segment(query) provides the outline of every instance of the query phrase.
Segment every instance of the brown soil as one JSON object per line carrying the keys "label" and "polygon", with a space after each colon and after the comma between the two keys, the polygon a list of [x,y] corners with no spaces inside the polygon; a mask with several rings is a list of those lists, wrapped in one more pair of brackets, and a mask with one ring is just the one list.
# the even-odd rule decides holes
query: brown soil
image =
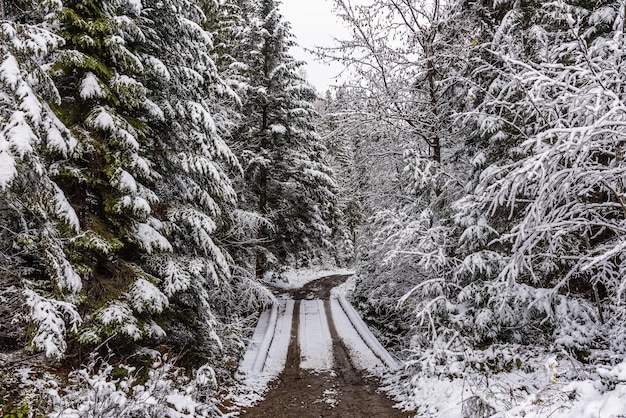
{"label": "brown soil", "polygon": [[259,405],[242,412],[241,417],[260,418],[269,418],[284,417],[288,418],[329,417],[345,418],[376,417],[392,418],[409,417],[414,415],[401,412],[393,407],[394,402],[382,394],[375,392],[378,385],[377,379],[366,377],[352,365],[345,346],[339,337],[332,320],[329,299],[330,289],[346,280],[350,276],[342,275],[323,277],[306,285],[303,288],[287,291],[296,300],[293,312],[299,312],[300,299],[325,299],[325,309],[333,342],[335,370],[328,372],[315,372],[299,369],[300,359],[298,336],[299,315],[293,315],[290,345],[287,357],[285,370],[270,386],[267,396]]}

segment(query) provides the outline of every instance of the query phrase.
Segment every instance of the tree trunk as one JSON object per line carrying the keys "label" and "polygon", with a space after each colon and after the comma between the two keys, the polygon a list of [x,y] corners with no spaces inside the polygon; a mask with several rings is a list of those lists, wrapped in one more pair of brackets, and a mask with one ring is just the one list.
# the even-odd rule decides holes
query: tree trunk
{"label": "tree trunk", "polygon": [[[267,205],[268,189],[267,191],[268,175],[267,170],[263,166],[257,180],[258,194],[258,211],[263,216],[267,214]],[[267,140],[268,130],[268,117],[269,109],[267,103],[261,108],[262,117],[260,129],[260,133],[259,154],[264,152],[270,145]],[[263,51],[263,67],[264,77],[267,83],[266,87],[269,92],[270,84],[270,68],[271,52],[268,40],[265,40]],[[257,278],[261,279],[266,271],[267,256],[265,251],[258,249],[256,253],[256,274]],[[260,244],[269,238],[266,228],[260,227],[257,238]]]}
{"label": "tree trunk", "polygon": [[[260,176],[258,185],[259,189],[259,193],[258,210],[261,215],[265,215],[267,211],[267,174],[264,167]],[[256,274],[257,278],[261,279],[266,271],[266,264],[267,258],[265,252],[259,248],[256,253]],[[257,237],[260,244],[268,239],[268,234],[264,227],[260,226]]]}
{"label": "tree trunk", "polygon": [[[438,112],[435,79],[435,70],[433,61],[430,58],[427,62],[427,78],[429,86],[429,92],[432,112],[435,117],[438,117]],[[441,145],[439,136],[437,132],[438,126],[434,124],[432,133],[432,137],[429,144],[432,151],[432,159],[438,163],[441,163]]]}
{"label": "tree trunk", "polygon": [[0,20],[4,20],[5,18],[4,4],[4,0],[0,0]]}
{"label": "tree trunk", "polygon": [[602,325],[603,324],[605,323],[601,301],[599,295],[597,284],[598,283],[595,283],[591,286],[593,287],[594,299],[597,307],[599,319]]}

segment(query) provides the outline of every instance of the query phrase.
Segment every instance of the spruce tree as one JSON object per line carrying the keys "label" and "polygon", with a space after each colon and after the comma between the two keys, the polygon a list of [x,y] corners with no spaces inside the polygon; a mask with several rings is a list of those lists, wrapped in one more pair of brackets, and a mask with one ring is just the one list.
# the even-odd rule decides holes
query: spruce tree
{"label": "spruce tree", "polygon": [[222,79],[212,58],[213,44],[211,35],[203,28],[213,16],[207,16],[204,10],[212,10],[208,1],[172,0],[167,2],[155,1],[146,6],[148,21],[159,22],[148,37],[149,48],[143,58],[158,71],[145,83],[151,93],[150,97],[162,112],[162,120],[150,127],[154,142],[154,158],[159,168],[159,177],[154,185],[160,202],[158,206],[159,217],[172,248],[172,253],[153,253],[146,258],[149,270],[162,279],[160,286],[172,302],[172,313],[167,319],[170,328],[177,331],[173,340],[216,353],[223,346],[219,335],[232,324],[222,322],[218,315],[224,315],[223,321],[231,321],[237,310],[236,302],[237,284],[232,281],[231,271],[232,259],[217,238],[232,226],[237,196],[232,186],[230,177],[240,169],[236,158],[222,137],[231,128],[230,111],[222,106],[223,102],[238,101],[236,97]]}
{"label": "spruce tree", "polygon": [[245,73],[248,85],[243,95],[243,118],[234,139],[243,143],[242,159],[245,173],[245,183],[242,198],[245,207],[256,210],[273,224],[271,228],[263,228],[259,234],[263,249],[258,252],[256,262],[257,274],[261,275],[270,267],[291,262],[307,262],[320,254],[320,249],[333,246],[327,239],[331,232],[330,222],[335,211],[335,186],[330,170],[323,160],[324,148],[312,124],[315,113],[312,103],[316,97],[314,90],[296,73],[300,65],[287,51],[293,43],[289,28],[279,11],[280,2],[265,0],[259,4],[250,20],[251,30],[247,40],[249,51],[245,64]]}
{"label": "spruce tree", "polygon": [[[5,11],[6,20],[0,21],[0,214],[0,318],[0,339],[9,346],[26,343],[27,348],[44,351],[48,356],[59,358],[66,351],[66,334],[76,330],[81,321],[77,308],[83,284],[71,262],[70,243],[76,239],[80,226],[79,219],[57,182],[58,174],[67,168],[67,162],[76,153],[77,143],[75,138],[55,114],[50,106],[60,102],[59,92],[45,70],[53,55],[63,43],[62,39],[54,34],[54,13],[58,11],[58,4],[53,1],[22,1],[9,4]],[[28,19],[22,14],[28,9]]]}
{"label": "spruce tree", "polygon": [[161,111],[147,97],[148,91],[142,82],[146,69],[141,56],[146,37],[141,7],[137,2],[113,1],[70,0],[66,2],[59,16],[59,32],[66,40],[65,46],[58,54],[53,70],[62,100],[58,112],[75,134],[78,144],[73,166],[60,173],[62,185],[77,210],[83,231],[72,244],[77,264],[84,279],[87,294],[84,309],[90,314],[80,333],[80,341],[95,342],[106,336],[118,335],[137,340],[147,336],[163,335],[163,331],[149,315],[161,312],[168,304],[167,297],[157,287],[159,279],[148,273],[143,266],[142,256],[157,251],[171,251],[171,245],[161,233],[162,225],[154,215],[153,207],[159,200],[152,186],[158,177],[149,156],[153,143],[149,135],[150,123],[161,118]]}

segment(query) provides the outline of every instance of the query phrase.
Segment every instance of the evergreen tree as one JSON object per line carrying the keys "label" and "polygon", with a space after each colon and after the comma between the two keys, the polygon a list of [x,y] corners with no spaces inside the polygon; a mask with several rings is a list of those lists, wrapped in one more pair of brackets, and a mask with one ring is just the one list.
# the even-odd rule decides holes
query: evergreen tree
{"label": "evergreen tree", "polygon": [[0,339],[9,346],[24,342],[32,349],[45,351],[48,356],[59,357],[65,352],[67,333],[76,330],[81,321],[77,308],[83,284],[71,262],[69,245],[75,239],[80,226],[76,212],[70,205],[56,180],[58,173],[66,169],[66,162],[76,152],[77,141],[52,110],[50,105],[60,102],[59,93],[45,69],[55,51],[63,44],[63,40],[52,32],[54,27],[53,17],[59,6],[55,1],[22,1],[9,4],[5,11],[7,20],[0,20],[0,211],[0,317]]}
{"label": "evergreen tree", "polygon": [[154,322],[149,313],[159,313],[168,305],[167,297],[157,287],[158,279],[147,272],[142,265],[142,256],[157,251],[171,251],[171,245],[160,232],[162,225],[154,215],[153,206],[159,201],[152,184],[159,175],[153,168],[149,155],[153,144],[149,134],[149,123],[162,117],[161,112],[147,96],[148,92],[142,81],[145,68],[141,55],[141,47],[145,42],[147,28],[142,25],[142,9],[138,3],[130,1],[106,1],[70,0],[65,3],[59,17],[59,31],[66,41],[65,47],[59,52],[53,69],[62,100],[58,112],[78,138],[78,149],[72,167],[60,173],[63,187],[77,211],[83,230],[72,244],[78,266],[84,278],[85,290],[89,295],[84,307],[90,314],[80,333],[81,342],[95,342],[109,335],[123,335],[137,341],[145,336],[163,335],[163,330]]}
{"label": "evergreen tree", "polygon": [[192,0],[134,2],[85,2],[67,3],[64,15],[64,32],[70,46],[60,60],[59,84],[65,87],[67,116],[82,134],[85,166],[80,168],[81,177],[70,177],[68,189],[80,191],[73,196],[75,206],[84,207],[89,245],[101,239],[108,247],[91,248],[90,292],[94,297],[89,308],[95,310],[81,333],[82,341],[96,341],[107,335],[125,335],[136,340],[146,336],[163,337],[167,329],[170,343],[190,345],[208,354],[216,355],[224,347],[220,337],[235,338],[231,347],[240,347],[236,328],[226,331],[237,307],[232,304],[235,285],[231,282],[230,257],[214,239],[231,224],[236,198],[229,175],[239,169],[238,162],[220,135],[229,130],[229,113],[219,104],[226,100],[238,100],[233,92],[221,79],[211,56],[212,39],[204,27],[212,3]]}
{"label": "evergreen tree", "polygon": [[[249,292],[252,311],[261,292],[248,281],[231,279],[231,258],[216,238],[236,226],[236,195],[229,178],[241,168],[220,134],[231,131],[232,103],[238,102],[237,96],[221,78],[212,59],[213,41],[204,26],[213,2],[179,0],[151,2],[70,0],[64,3],[34,2],[32,12],[19,18],[25,21],[41,20],[36,25],[3,22],[2,107],[4,123],[0,144],[2,203],[3,210],[2,249],[7,260],[6,283],[21,282],[18,287],[7,284],[11,306],[30,307],[34,348],[46,350],[50,355],[60,356],[65,348],[67,327],[77,332],[81,343],[95,343],[106,337],[138,340],[148,336],[162,338],[168,329],[172,344],[190,344],[208,353],[216,354],[225,346],[219,337],[227,338],[230,349],[240,349],[240,331],[232,318],[247,307],[235,303],[234,293]],[[35,184],[31,193],[24,193],[27,181]],[[14,8],[21,13],[30,3]],[[19,302],[26,294],[28,303]],[[62,36],[52,35],[50,27]]]}
{"label": "evergreen tree", "polygon": [[[231,271],[232,260],[216,237],[237,222],[233,215],[236,203],[236,194],[231,184],[230,173],[240,170],[237,160],[220,134],[228,131],[231,123],[228,117],[230,111],[219,106],[225,101],[237,101],[236,97],[220,76],[211,56],[213,44],[208,32],[202,28],[208,20],[205,10],[211,10],[208,2],[173,0],[169,2],[154,2],[146,13],[150,22],[160,22],[148,37],[148,44],[152,46],[146,53],[145,59],[157,68],[164,69],[146,82],[153,100],[162,110],[163,120],[152,127],[155,155],[160,175],[155,188],[160,200],[158,210],[173,253],[153,253],[147,260],[150,271],[161,278],[161,287],[172,302],[173,314],[168,319],[170,329],[181,331],[174,336],[175,341],[193,345],[216,354],[224,346],[220,337],[230,338],[232,316],[244,310],[244,305],[236,306],[240,300],[234,295],[241,290],[232,280]],[[221,115],[219,120],[214,119],[214,115]],[[241,346],[237,339],[235,347]]]}
{"label": "evergreen tree", "polygon": [[321,135],[323,144],[327,150],[327,161],[334,174],[338,185],[337,198],[337,204],[340,214],[335,225],[332,237],[332,241],[335,249],[333,253],[337,265],[346,265],[355,262],[357,241],[357,232],[363,221],[360,190],[359,185],[366,173],[360,170],[361,165],[356,164],[357,147],[357,133],[344,123],[344,114],[341,109],[345,104],[328,90],[324,99],[316,101],[316,108],[321,117],[316,120],[316,129]]}
{"label": "evergreen tree", "polygon": [[320,254],[320,249],[332,247],[328,239],[332,231],[332,218],[335,214],[335,187],[331,172],[322,159],[325,150],[312,124],[315,113],[312,103],[316,97],[314,90],[303,81],[297,72],[300,65],[286,51],[293,43],[289,29],[279,12],[279,2],[264,0],[259,5],[250,21],[252,29],[247,39],[249,51],[245,64],[245,72],[248,85],[244,94],[243,118],[234,140],[243,143],[242,157],[246,182],[242,196],[244,207],[256,210],[271,222],[273,228],[264,228],[259,232],[262,248],[257,256],[257,274],[261,275],[270,267],[291,262],[306,263]]}

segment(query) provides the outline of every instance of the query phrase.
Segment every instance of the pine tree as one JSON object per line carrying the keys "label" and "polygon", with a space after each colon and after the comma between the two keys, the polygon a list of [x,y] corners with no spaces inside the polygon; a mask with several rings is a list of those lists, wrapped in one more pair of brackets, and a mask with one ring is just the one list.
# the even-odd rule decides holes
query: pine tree
{"label": "pine tree", "polygon": [[161,233],[162,225],[155,216],[153,208],[159,200],[152,184],[160,175],[154,170],[149,156],[153,143],[149,135],[150,124],[162,118],[162,111],[147,97],[148,91],[143,83],[145,67],[141,54],[146,38],[141,6],[135,2],[75,0],[65,2],[59,17],[59,32],[66,40],[65,46],[57,55],[53,70],[62,100],[58,112],[78,138],[78,149],[71,168],[59,173],[62,187],[71,198],[72,205],[76,207],[83,231],[72,244],[77,265],[85,281],[85,290],[90,296],[83,307],[91,314],[80,332],[80,341],[93,343],[113,334],[137,340],[147,336],[162,336],[164,331],[152,319],[150,313],[161,313],[168,305],[167,297],[157,287],[159,279],[148,273],[143,266],[142,256],[157,251],[171,251],[171,245]]}
{"label": "pine tree", "polygon": [[[77,308],[83,284],[71,262],[69,245],[75,239],[80,226],[78,217],[56,180],[58,173],[66,169],[66,162],[76,152],[77,141],[48,105],[58,103],[60,99],[57,89],[45,70],[51,56],[63,43],[62,39],[54,34],[52,17],[59,7],[56,2],[36,1],[10,3],[5,12],[8,19],[0,21],[0,196],[0,291],[1,309],[0,336],[5,343],[17,344],[23,340],[31,350],[44,350],[48,356],[59,358],[65,351],[67,334],[76,330],[81,321]],[[29,20],[17,14],[22,10],[29,10]]]}
{"label": "pine tree", "polygon": [[[4,49],[3,80],[10,94],[3,96],[3,114],[8,122],[1,141],[3,206],[8,208],[2,243],[14,267],[8,268],[7,280],[18,280],[34,274],[23,266],[36,255],[47,270],[37,271],[48,295],[57,294],[57,299],[44,299],[44,293],[30,294],[28,302],[33,313],[49,311],[49,320],[39,328],[51,331],[33,340],[35,346],[59,357],[65,348],[65,328],[73,328],[82,343],[94,343],[106,337],[138,340],[148,336],[163,337],[167,328],[173,344],[190,344],[204,351],[217,353],[223,346],[220,336],[228,339],[231,349],[240,347],[238,327],[229,323],[243,307],[234,304],[234,292],[249,291],[252,310],[259,292],[247,282],[231,281],[231,258],[215,239],[233,226],[236,197],[229,178],[240,166],[220,134],[230,131],[232,110],[224,110],[224,103],[238,102],[237,96],[221,78],[212,59],[212,39],[203,27],[211,4],[198,1],[174,0],[168,2],[98,1],[68,1],[54,10],[46,3],[39,3],[42,16],[46,14],[61,38],[38,26],[3,24],[4,33],[13,50]],[[36,239],[19,231],[34,214],[48,220],[31,233],[44,236]],[[20,202],[18,192],[28,177],[38,186]],[[26,71],[40,77],[32,89],[24,75]],[[76,303],[85,314],[80,330]],[[27,251],[14,246],[20,240],[32,247]],[[29,55],[51,58],[47,61],[31,61]],[[47,205],[37,198],[50,195]],[[38,95],[53,104],[51,109]],[[39,313],[34,322],[47,317]],[[54,346],[41,338],[54,339]],[[63,318],[72,319],[66,326]],[[27,42],[29,37],[40,43]]]}
{"label": "pine tree", "polygon": [[289,29],[279,12],[279,2],[263,0],[250,21],[252,28],[247,40],[249,52],[245,70],[248,86],[244,94],[244,117],[234,139],[243,143],[242,157],[246,182],[242,200],[245,207],[255,209],[272,223],[272,228],[264,228],[259,235],[263,248],[257,255],[257,274],[262,275],[269,267],[295,261],[305,263],[319,255],[322,248],[330,248],[331,244],[327,239],[331,232],[330,223],[335,212],[335,186],[330,170],[323,160],[324,149],[311,121],[315,114],[312,103],[316,97],[314,90],[303,81],[297,72],[300,65],[286,51],[293,43]]}
{"label": "pine tree", "polygon": [[363,181],[363,172],[359,170],[360,165],[356,164],[357,146],[357,140],[358,134],[345,124],[341,110],[344,104],[328,90],[324,99],[316,101],[316,109],[321,116],[315,122],[316,129],[321,135],[323,144],[327,150],[327,160],[335,176],[337,183],[337,197],[339,216],[333,229],[332,241],[335,249],[333,253],[337,265],[346,265],[355,262],[357,241],[357,232],[363,221],[361,201],[362,197],[359,192],[359,183]]}

